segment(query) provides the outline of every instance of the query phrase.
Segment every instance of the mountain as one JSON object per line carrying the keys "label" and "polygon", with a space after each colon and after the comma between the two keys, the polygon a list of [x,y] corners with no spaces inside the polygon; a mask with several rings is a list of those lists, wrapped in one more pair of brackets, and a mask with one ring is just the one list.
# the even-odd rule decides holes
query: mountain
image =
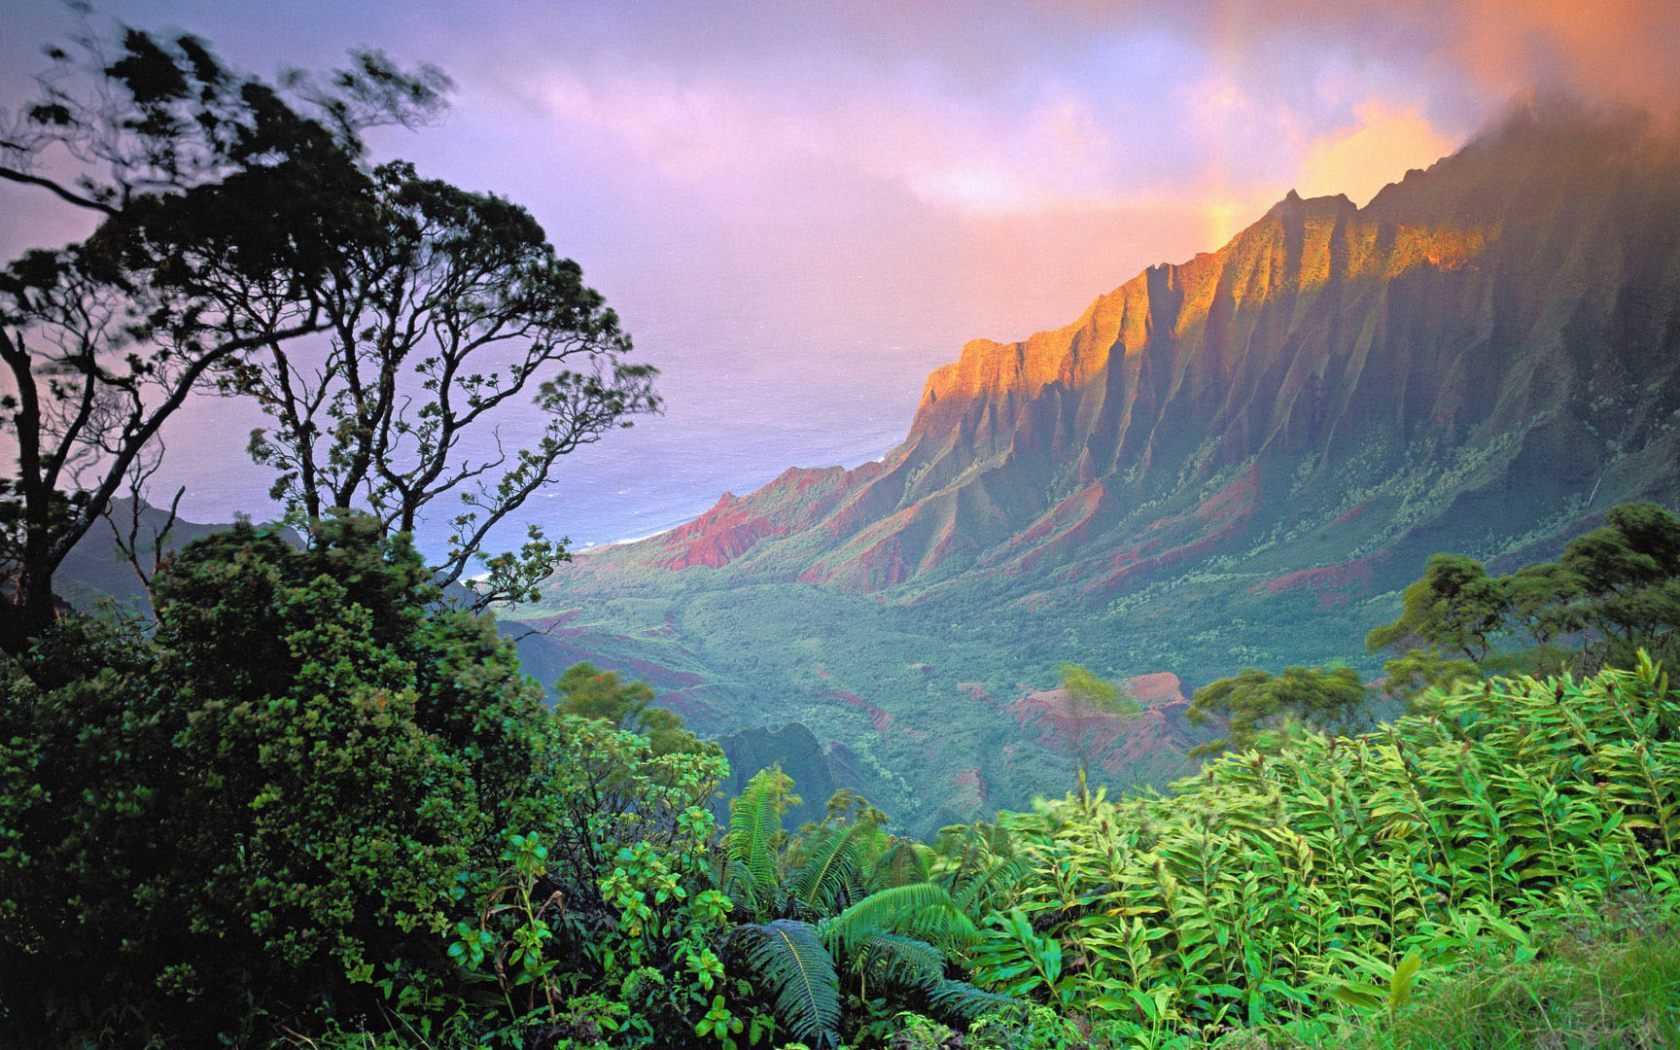
{"label": "mountain", "polygon": [[[54,579],[55,592],[69,605],[87,612],[95,610],[108,600],[129,611],[143,611],[149,607],[147,590],[117,543],[117,529],[133,530],[141,562],[148,574],[153,571],[158,537],[163,536],[162,551],[167,555],[191,542],[230,528],[232,523],[199,523],[171,516],[168,511],[142,502],[136,515],[130,498],[119,497],[112,499],[108,521],[97,524],[69,553]],[[287,528],[280,533],[286,542],[301,545],[303,538]]]}
{"label": "mountain", "polygon": [[[1396,614],[1396,592],[1435,550],[1461,550],[1503,567],[1551,552],[1617,501],[1680,498],[1680,151],[1639,119],[1548,100],[1524,104],[1456,154],[1385,189],[1362,209],[1343,197],[1287,197],[1218,251],[1147,270],[1094,302],[1074,324],[1009,344],[977,339],[929,378],[907,438],[881,460],[855,469],[796,469],[659,537],[585,554],[552,581],[537,616],[565,616],[571,649],[649,678],[697,725],[719,732],[798,720],[879,780],[876,802],[922,826],[1065,786],[1068,766],[1049,735],[1016,716],[1069,659],[1114,676],[1172,672],[1193,687],[1244,666],[1361,658],[1363,633]],[[1112,781],[1158,780],[1186,770],[1187,729],[1156,709],[1116,734]]]}

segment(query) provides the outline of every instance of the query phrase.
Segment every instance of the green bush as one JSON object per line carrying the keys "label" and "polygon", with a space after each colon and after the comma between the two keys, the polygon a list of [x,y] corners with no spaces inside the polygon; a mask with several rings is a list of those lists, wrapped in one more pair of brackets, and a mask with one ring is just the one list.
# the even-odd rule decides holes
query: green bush
{"label": "green bush", "polygon": [[556,725],[489,622],[438,608],[421,560],[403,539],[386,541],[366,518],[321,523],[306,550],[292,549],[278,535],[244,525],[186,548],[157,579],[155,635],[71,619],[29,659],[4,671],[7,699],[0,711],[0,1023],[17,1045],[204,1045],[316,1030],[322,1015],[378,1017],[392,981],[410,990],[442,987],[455,971],[441,934],[469,912],[482,885],[499,866],[507,826],[550,831],[558,819],[541,784]]}
{"label": "green bush", "polygon": [[1667,917],[1680,913],[1680,697],[1644,657],[1632,671],[1606,670],[1587,680],[1495,679],[1433,698],[1431,711],[1353,739],[1304,735],[1271,756],[1249,751],[1215,760],[1167,796],[1048,803],[1037,813],[999,816],[1032,866],[1011,910],[990,918],[972,955],[978,977],[997,989],[1039,1000],[1088,1023],[1095,1044],[1184,1045],[1239,1028],[1300,1021],[1335,1031],[1344,1019],[1390,1015],[1419,988],[1491,958],[1522,963],[1537,957],[1539,932],[1636,901]]}

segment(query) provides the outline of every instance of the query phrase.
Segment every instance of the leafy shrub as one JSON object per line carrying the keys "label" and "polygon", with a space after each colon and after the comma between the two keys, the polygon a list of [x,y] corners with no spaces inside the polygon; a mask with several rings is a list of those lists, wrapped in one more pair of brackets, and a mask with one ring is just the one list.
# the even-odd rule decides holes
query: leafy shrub
{"label": "leafy shrub", "polygon": [[1214,761],[1168,796],[1047,803],[1037,813],[1000,816],[1032,868],[1012,909],[989,918],[971,955],[981,982],[1087,1018],[1103,1040],[1155,1046],[1273,1022],[1389,1011],[1466,960],[1535,958],[1535,932],[1561,920],[1580,919],[1628,899],[1651,901],[1665,915],[1680,912],[1680,697],[1648,659],[1629,671],[1607,670],[1588,680],[1497,679],[1435,698],[1432,711],[1353,739],[1301,736],[1273,757],[1248,751]]}
{"label": "leafy shrub", "polygon": [[21,1045],[205,1045],[315,1029],[321,1016],[378,1016],[393,980],[414,994],[440,988],[453,971],[441,933],[466,912],[477,881],[499,864],[504,827],[555,824],[541,787],[541,764],[556,729],[512,652],[487,621],[438,609],[423,564],[404,539],[386,540],[366,518],[321,523],[308,549],[292,549],[277,535],[244,525],[186,548],[156,580],[156,636],[74,620],[4,678],[8,698],[0,710],[0,923],[0,1022]]}

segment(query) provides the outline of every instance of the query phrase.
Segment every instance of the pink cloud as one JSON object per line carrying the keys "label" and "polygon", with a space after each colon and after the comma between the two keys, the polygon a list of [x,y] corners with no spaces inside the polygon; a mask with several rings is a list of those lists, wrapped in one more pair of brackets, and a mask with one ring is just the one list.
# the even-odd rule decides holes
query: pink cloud
{"label": "pink cloud", "polygon": [[1394,105],[1381,100],[1368,100],[1356,108],[1357,124],[1312,140],[1302,158],[1298,191],[1305,196],[1344,194],[1357,204],[1364,205],[1385,185],[1399,179],[1409,169],[1426,167],[1458,146],[1457,138],[1436,128],[1416,106]]}

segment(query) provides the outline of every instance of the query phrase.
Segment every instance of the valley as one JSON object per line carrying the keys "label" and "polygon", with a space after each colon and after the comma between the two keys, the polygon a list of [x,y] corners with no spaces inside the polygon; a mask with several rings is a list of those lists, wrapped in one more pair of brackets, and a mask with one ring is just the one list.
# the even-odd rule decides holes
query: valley
{"label": "valley", "polygon": [[[720,735],[798,723],[816,735],[839,776],[920,833],[1066,788],[1072,768],[1026,704],[1073,661],[1116,679],[1174,674],[1183,694],[1239,668],[1347,660],[1374,676],[1380,661],[1359,656],[1365,632],[1396,615],[1398,591],[1436,550],[1459,550],[1499,568],[1550,555],[1617,501],[1680,497],[1680,207],[1672,193],[1680,162],[1636,121],[1543,101],[1522,106],[1456,154],[1385,189],[1362,209],[1345,199],[1288,196],[1217,252],[1150,269],[1096,300],[1074,324],[1011,344],[977,339],[929,378],[909,434],[880,461],[853,468],[798,468],[661,536],[583,553],[551,580],[539,604],[501,614],[528,628],[521,655],[539,677],[583,657],[646,679],[700,731]],[[1120,735],[1103,770],[1111,787],[1165,782],[1189,769],[1182,753],[1196,741],[1163,699]]]}

